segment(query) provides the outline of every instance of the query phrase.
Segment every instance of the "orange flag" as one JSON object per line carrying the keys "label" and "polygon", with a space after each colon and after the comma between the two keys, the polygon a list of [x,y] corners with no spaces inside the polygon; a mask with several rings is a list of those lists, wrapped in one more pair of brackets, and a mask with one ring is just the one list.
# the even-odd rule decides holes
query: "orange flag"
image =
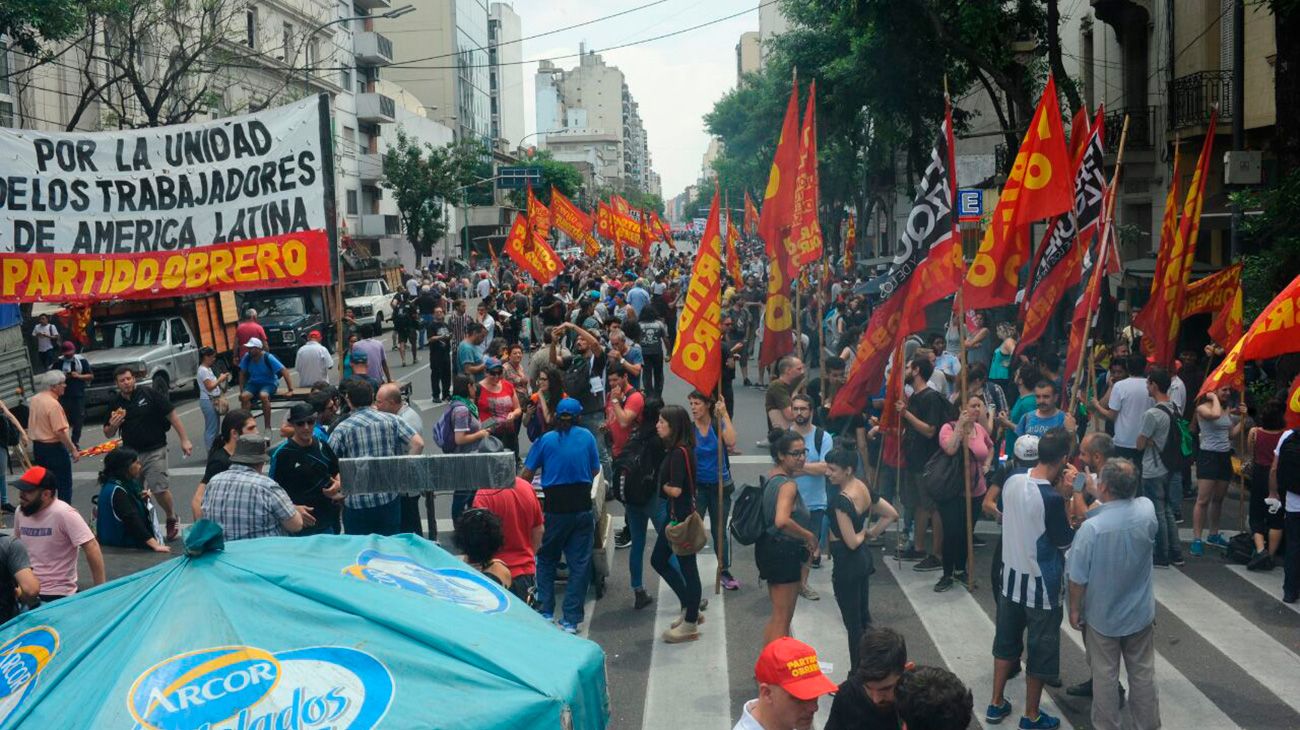
{"label": "orange flag", "polygon": [[670,362],[671,371],[703,393],[712,393],[718,387],[722,363],[720,314],[721,310],[721,243],[718,194],[715,183],[715,192],[705,229],[687,288],[681,313],[678,320],[677,337]]}
{"label": "orange flag", "polygon": [[1205,381],[1198,396],[1218,387],[1222,383],[1241,382],[1241,363],[1250,360],[1266,359],[1293,352],[1300,352],[1300,276],[1296,276],[1261,313],[1220,364]]}
{"label": "orange flag", "polygon": [[1087,142],[1091,130],[1087,108],[1085,103],[1077,109],[1072,119],[1069,141],[1069,152],[1072,160],[1079,160],[1084,146]]}
{"label": "orange flag", "polygon": [[1073,201],[1071,160],[1066,144],[1054,79],[1050,77],[1024,138],[979,249],[967,273],[964,293],[966,306],[975,309],[996,307],[1014,302],[1018,287],[1019,272],[1029,255],[1029,223],[1068,211]]}
{"label": "orange flag", "polygon": [[612,208],[606,203],[602,201],[598,201],[597,206],[597,216],[596,220],[597,228],[597,233],[602,237],[612,242],[615,238],[614,232],[613,213]]}
{"label": "orange flag", "polygon": [[905,340],[900,338],[899,342],[893,354],[889,374],[886,381],[886,389],[878,425],[883,432],[895,431],[899,425],[899,414],[894,404],[904,397],[904,373],[908,367],[908,363],[903,362]]}
{"label": "orange flag", "polygon": [[794,218],[794,192],[799,162],[798,96],[797,84],[793,84],[770,172],[758,225],[759,236],[763,239],[770,262],[783,261],[785,278],[791,278],[788,273],[791,269],[784,253],[778,258],[778,250],[785,249],[784,242],[790,231]]}
{"label": "orange flag", "polygon": [[1289,393],[1286,402],[1285,423],[1286,427],[1291,429],[1300,428],[1300,374],[1298,374],[1290,386]]}
{"label": "orange flag", "polygon": [[599,244],[591,231],[592,227],[591,217],[555,188],[551,189],[551,211],[554,227],[558,229],[583,246],[587,256],[594,258],[599,254]]}
{"label": "orange flag", "polygon": [[1199,280],[1188,285],[1181,316],[1185,318],[1196,314],[1220,311],[1239,288],[1242,268],[1242,263],[1237,263],[1212,275]]}
{"label": "orange flag", "polygon": [[1162,220],[1159,244],[1155,268],[1147,304],[1135,316],[1134,323],[1143,333],[1141,348],[1145,355],[1152,356],[1155,351],[1154,332],[1167,329],[1158,323],[1157,319],[1160,308],[1162,277],[1160,273],[1170,270],[1172,264],[1170,259],[1175,250],[1175,239],[1178,228],[1178,209],[1179,145],[1175,145],[1169,190],[1167,194]]}
{"label": "orange flag", "polygon": [[525,247],[530,250],[534,242],[546,242],[550,235],[551,223],[551,215],[549,209],[535,196],[530,184],[527,188],[527,216],[530,234],[530,240],[525,243]]}
{"label": "orange flag", "polygon": [[[518,212],[504,246],[506,254],[539,283],[546,284],[553,280],[563,268],[563,264],[554,251],[544,240],[537,240],[533,238],[527,216]],[[528,247],[530,240],[533,245]]]}
{"label": "orange flag", "polygon": [[793,246],[792,255],[796,268],[804,267],[822,257],[823,243],[819,220],[819,185],[815,115],[815,79],[810,85],[800,138],[800,155],[794,194],[794,216],[789,245]]}
{"label": "orange flag", "polygon": [[745,232],[750,235],[755,235],[758,230],[760,219],[759,213],[749,192],[747,190],[744,194],[744,217],[742,226]]}
{"label": "orange flag", "polygon": [[856,222],[854,213],[850,212],[848,215],[847,227],[844,248],[844,268],[846,275],[852,276],[854,271],[854,259],[856,251]]}
{"label": "orange flag", "polygon": [[621,196],[617,195],[611,195],[610,201],[615,213],[625,216],[629,216],[631,213],[631,207],[627,200]]}
{"label": "orange flag", "polygon": [[648,266],[650,261],[650,253],[653,243],[656,239],[657,235],[653,230],[650,215],[647,211],[643,210],[640,213],[641,220],[639,246],[641,253],[641,261],[643,266]]}
{"label": "orange flag", "polygon": [[1242,332],[1243,294],[1239,283],[1217,312],[1207,332],[1212,340],[1227,349],[1240,338]]}
{"label": "orange flag", "polygon": [[736,286],[740,286],[742,281],[741,268],[736,246],[737,241],[740,239],[740,234],[733,222],[729,218],[727,227],[728,231],[726,242],[726,262],[727,270]]}

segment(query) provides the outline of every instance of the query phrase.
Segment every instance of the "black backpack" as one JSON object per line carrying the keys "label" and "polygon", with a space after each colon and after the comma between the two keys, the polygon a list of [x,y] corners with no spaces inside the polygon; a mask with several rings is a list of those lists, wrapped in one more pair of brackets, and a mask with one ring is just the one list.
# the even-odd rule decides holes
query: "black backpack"
{"label": "black backpack", "polygon": [[627,505],[644,505],[650,502],[658,491],[658,465],[656,457],[661,449],[657,446],[658,439],[652,430],[638,429],[630,437],[618,456],[612,460],[613,480],[613,496]]}
{"label": "black backpack", "polygon": [[773,527],[774,514],[769,514],[764,504],[770,500],[764,498],[771,484],[761,476],[759,485],[744,485],[739,491],[733,505],[730,526],[731,537],[739,544],[746,546],[754,544]]}
{"label": "black backpack", "polygon": [[578,400],[585,408],[587,399],[591,396],[590,371],[590,362],[587,356],[578,355],[572,358],[562,373],[562,380],[566,396]]}
{"label": "black backpack", "polygon": [[1161,403],[1155,407],[1164,413],[1169,420],[1169,427],[1166,440],[1159,450],[1159,457],[1161,462],[1170,473],[1181,471],[1191,455],[1191,445],[1192,438],[1188,428],[1188,423],[1176,415],[1176,408],[1170,403]]}

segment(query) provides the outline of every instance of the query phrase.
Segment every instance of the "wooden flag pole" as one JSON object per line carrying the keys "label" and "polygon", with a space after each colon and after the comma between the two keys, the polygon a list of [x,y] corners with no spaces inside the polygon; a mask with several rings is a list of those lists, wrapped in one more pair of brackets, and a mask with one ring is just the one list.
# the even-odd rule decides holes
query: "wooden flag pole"
{"label": "wooden flag pole", "polygon": [[[725,535],[724,488],[723,476],[724,448],[722,429],[722,419],[716,415],[717,404],[722,404],[725,410],[725,401],[721,388],[721,371],[715,389],[714,413],[710,415],[713,422],[717,444],[717,462],[716,466],[717,482],[717,502],[714,523],[714,543],[716,563],[715,576],[715,596],[721,593],[721,576],[723,569],[724,557],[727,553],[723,540]],[[724,206],[727,211],[727,219],[728,227],[722,229],[723,241],[729,232],[730,223],[729,192],[724,197]],[[722,367],[726,367],[727,354],[725,344],[719,348],[722,359]],[[719,259],[726,255],[721,249],[726,246],[720,246]],[[725,269],[724,265],[719,267],[719,279]]]}
{"label": "wooden flag pole", "polygon": [[[1106,265],[1106,246],[1109,242],[1109,227],[1105,224],[1112,216],[1117,195],[1115,188],[1120,175],[1130,118],[1125,114],[1113,174],[1106,192],[1108,196],[1102,218],[1102,239],[1098,248],[1098,259],[1094,264],[1093,276],[1104,276]],[[1072,413],[1077,409],[1079,388],[1082,380],[1084,363],[1081,362],[1076,369],[1075,378],[1072,389],[1073,393],[1067,413]],[[1088,348],[1094,314],[1088,313],[1085,318],[1082,347]],[[1085,292],[1088,283],[1084,282]]]}
{"label": "wooden flag pole", "polygon": [[[967,590],[972,591],[977,587],[977,582],[971,569],[974,565],[973,544],[973,534],[971,454],[967,441],[974,432],[974,422],[971,423],[971,434],[963,433],[958,426],[956,433],[961,451],[965,502],[965,530],[967,557]],[[955,300],[957,307],[956,315],[959,344],[959,378],[960,400],[958,411],[958,423],[968,401],[968,375],[963,287],[958,287]],[[944,539],[950,539],[945,531]]]}

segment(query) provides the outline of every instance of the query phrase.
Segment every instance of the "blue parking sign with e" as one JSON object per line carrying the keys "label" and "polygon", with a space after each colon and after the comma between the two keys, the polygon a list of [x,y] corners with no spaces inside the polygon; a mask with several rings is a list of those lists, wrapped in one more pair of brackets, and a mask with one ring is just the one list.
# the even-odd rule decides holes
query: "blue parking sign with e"
{"label": "blue parking sign with e", "polygon": [[978,189],[960,189],[958,192],[958,204],[959,218],[964,219],[977,219],[982,217],[983,213],[983,192]]}

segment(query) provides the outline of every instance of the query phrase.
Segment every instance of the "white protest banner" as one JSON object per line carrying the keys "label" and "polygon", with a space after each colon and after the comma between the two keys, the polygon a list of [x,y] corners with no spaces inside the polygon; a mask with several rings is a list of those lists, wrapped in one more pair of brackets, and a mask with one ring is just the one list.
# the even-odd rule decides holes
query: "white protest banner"
{"label": "white protest banner", "polygon": [[0,127],[0,301],[82,301],[166,297],[207,291],[330,284],[332,278],[326,207],[333,183],[327,180],[329,145],[321,139],[321,101],[311,97],[283,107],[203,123],[97,133],[55,133]]}

